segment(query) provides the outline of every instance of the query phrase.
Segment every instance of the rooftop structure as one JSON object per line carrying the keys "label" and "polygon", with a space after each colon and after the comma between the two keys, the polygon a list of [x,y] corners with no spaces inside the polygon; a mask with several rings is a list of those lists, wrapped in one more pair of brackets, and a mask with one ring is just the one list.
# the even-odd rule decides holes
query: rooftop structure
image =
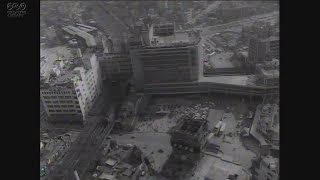
{"label": "rooftop structure", "polygon": [[275,59],[271,60],[273,61],[266,61],[266,62],[262,64],[258,64],[256,68],[256,72],[258,76],[258,81],[262,81],[263,84],[267,86],[270,85],[275,85],[279,84],[279,60]]}
{"label": "rooftop structure", "polygon": [[153,35],[155,36],[150,37],[150,43],[148,43],[146,44],[146,48],[151,47],[164,47],[179,46],[183,46],[194,45],[200,42],[200,37],[197,37],[195,33],[193,32],[176,32],[172,34],[165,36],[159,36]]}
{"label": "rooftop structure", "polygon": [[214,55],[210,57],[210,63],[211,63],[213,68],[218,68],[216,69],[223,68],[231,68],[235,67],[231,61],[230,61],[232,57],[235,54],[231,52],[221,52],[223,53],[219,53]]}
{"label": "rooftop structure", "polygon": [[169,36],[174,34],[175,30],[174,24],[172,23],[168,23],[164,24],[158,24],[153,27],[154,28],[154,32],[153,32],[155,36]]}
{"label": "rooftop structure", "polygon": [[275,147],[279,146],[279,126],[280,122],[279,117],[279,109],[278,105],[274,104],[266,104],[264,105],[259,105],[257,108],[252,126],[250,132],[262,145],[270,145]]}

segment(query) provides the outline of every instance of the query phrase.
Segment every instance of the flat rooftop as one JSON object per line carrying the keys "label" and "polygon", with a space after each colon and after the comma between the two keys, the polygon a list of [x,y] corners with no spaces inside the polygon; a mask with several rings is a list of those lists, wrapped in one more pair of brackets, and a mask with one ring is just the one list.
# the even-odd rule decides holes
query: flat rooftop
{"label": "flat rooftop", "polygon": [[235,67],[233,63],[231,61],[231,57],[232,57],[234,53],[230,52],[221,52],[223,53],[219,53],[214,55],[210,57],[210,63],[214,69],[225,68],[231,68]]}
{"label": "flat rooftop", "polygon": [[193,32],[175,32],[173,35],[169,36],[153,36],[154,39],[156,39],[156,43],[150,45],[147,47],[157,47],[181,45],[187,45],[198,44],[196,43],[200,42],[200,38],[196,36]]}

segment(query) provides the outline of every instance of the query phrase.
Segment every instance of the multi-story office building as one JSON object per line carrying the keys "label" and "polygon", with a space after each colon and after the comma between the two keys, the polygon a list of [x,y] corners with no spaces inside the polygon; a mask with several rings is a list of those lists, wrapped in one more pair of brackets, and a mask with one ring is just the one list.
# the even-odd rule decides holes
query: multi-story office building
{"label": "multi-story office building", "polygon": [[40,88],[40,96],[44,106],[44,108],[48,116],[48,121],[79,121],[86,120],[87,115],[93,104],[101,92],[102,88],[101,79],[101,74],[99,64],[94,53],[93,54],[89,48],[81,59],[71,63],[67,61],[63,66],[57,66],[52,69],[52,73],[47,82],[42,84]]}
{"label": "multi-story office building", "polygon": [[271,85],[278,85],[279,83],[279,60],[275,59],[271,60],[273,61],[267,61],[263,64],[257,64],[256,69],[257,76],[259,81],[264,85],[266,86]]}
{"label": "multi-story office building", "polygon": [[100,65],[102,73],[102,79],[105,80],[123,80],[127,79],[132,76],[132,67],[130,58],[127,54],[111,53],[107,53],[97,58]]}
{"label": "multi-story office building", "polygon": [[257,63],[261,63],[271,58],[268,56],[272,56],[270,57],[272,58],[279,59],[279,37],[272,36],[267,38],[262,39],[257,37],[255,38],[250,39],[249,43],[248,62],[249,66],[253,67],[254,68]]}
{"label": "multi-story office building", "polygon": [[155,85],[160,84],[173,83],[190,82],[198,80],[199,68],[198,58],[199,54],[199,43],[201,39],[199,32],[174,32],[174,25],[172,24],[159,25],[153,26],[152,24],[148,24],[148,32],[141,32],[142,39],[137,38],[130,45],[130,54],[132,63],[136,89],[139,90],[143,90],[147,85],[149,89]]}

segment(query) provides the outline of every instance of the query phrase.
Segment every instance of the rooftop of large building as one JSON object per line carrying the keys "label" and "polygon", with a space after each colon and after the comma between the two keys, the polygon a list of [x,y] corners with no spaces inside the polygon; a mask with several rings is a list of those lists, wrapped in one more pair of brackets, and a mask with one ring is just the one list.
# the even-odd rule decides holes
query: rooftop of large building
{"label": "rooftop of large building", "polygon": [[231,60],[231,59],[234,54],[235,53],[229,52],[221,52],[223,53],[219,53],[214,55],[210,57],[210,62],[213,67],[214,68],[218,68],[216,69],[223,68],[233,68],[235,67]]}
{"label": "rooftop of large building", "polygon": [[189,32],[176,32],[172,35],[168,36],[153,36],[153,40],[149,46],[147,47],[156,47],[173,46],[179,46],[197,44],[200,40],[201,39],[194,34],[195,33]]}

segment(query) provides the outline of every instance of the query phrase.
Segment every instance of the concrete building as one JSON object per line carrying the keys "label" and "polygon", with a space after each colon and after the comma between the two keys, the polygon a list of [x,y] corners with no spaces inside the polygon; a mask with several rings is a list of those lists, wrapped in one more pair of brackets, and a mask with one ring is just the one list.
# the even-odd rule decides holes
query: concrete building
{"label": "concrete building", "polygon": [[250,135],[251,135],[260,142],[260,154],[262,155],[266,155],[270,154],[270,151],[278,151],[279,149],[279,138],[280,140],[279,134],[280,120],[279,113],[279,109],[278,105],[274,104],[262,104],[258,106],[256,110],[255,115],[250,131]]}
{"label": "concrete building", "polygon": [[264,39],[258,38],[253,38],[249,40],[249,44],[248,61],[248,65],[253,68],[255,68],[255,66],[257,63],[261,63],[265,61],[269,58],[271,57],[274,58],[279,59],[279,37],[272,36]]}
{"label": "concrete building", "polygon": [[175,32],[174,33],[175,29],[175,28],[173,23],[168,23],[164,24],[159,24],[153,25],[153,36],[172,36]]}
{"label": "concrete building", "polygon": [[130,78],[132,75],[132,68],[131,61],[129,56],[125,54],[113,53],[106,53],[99,57],[98,56],[98,61],[101,67],[102,75],[102,79],[105,80],[110,80],[114,81],[123,80]]}
{"label": "concrete building", "polygon": [[47,83],[43,83],[40,87],[40,96],[44,106],[44,108],[48,116],[48,121],[56,122],[57,121],[79,121],[86,120],[87,115],[93,104],[101,92],[102,89],[100,68],[95,56],[89,48],[80,60],[72,63],[60,61],[62,62],[53,68],[50,76],[48,79]]}
{"label": "concrete building", "polygon": [[273,61],[267,61],[263,64],[257,64],[256,68],[256,72],[258,76],[258,81],[264,85],[267,86],[279,85],[279,60],[275,59],[271,60]]}
{"label": "concrete building", "polygon": [[153,84],[164,83],[175,83],[196,81],[198,78],[199,67],[198,58],[200,45],[199,47],[200,37],[199,32],[174,32],[174,28],[173,24],[157,25],[148,24],[148,32],[142,31],[141,34],[141,38],[135,38],[135,44],[131,45],[130,54],[133,67],[133,71],[135,82],[135,86],[137,90],[144,90],[148,86],[152,89]]}

